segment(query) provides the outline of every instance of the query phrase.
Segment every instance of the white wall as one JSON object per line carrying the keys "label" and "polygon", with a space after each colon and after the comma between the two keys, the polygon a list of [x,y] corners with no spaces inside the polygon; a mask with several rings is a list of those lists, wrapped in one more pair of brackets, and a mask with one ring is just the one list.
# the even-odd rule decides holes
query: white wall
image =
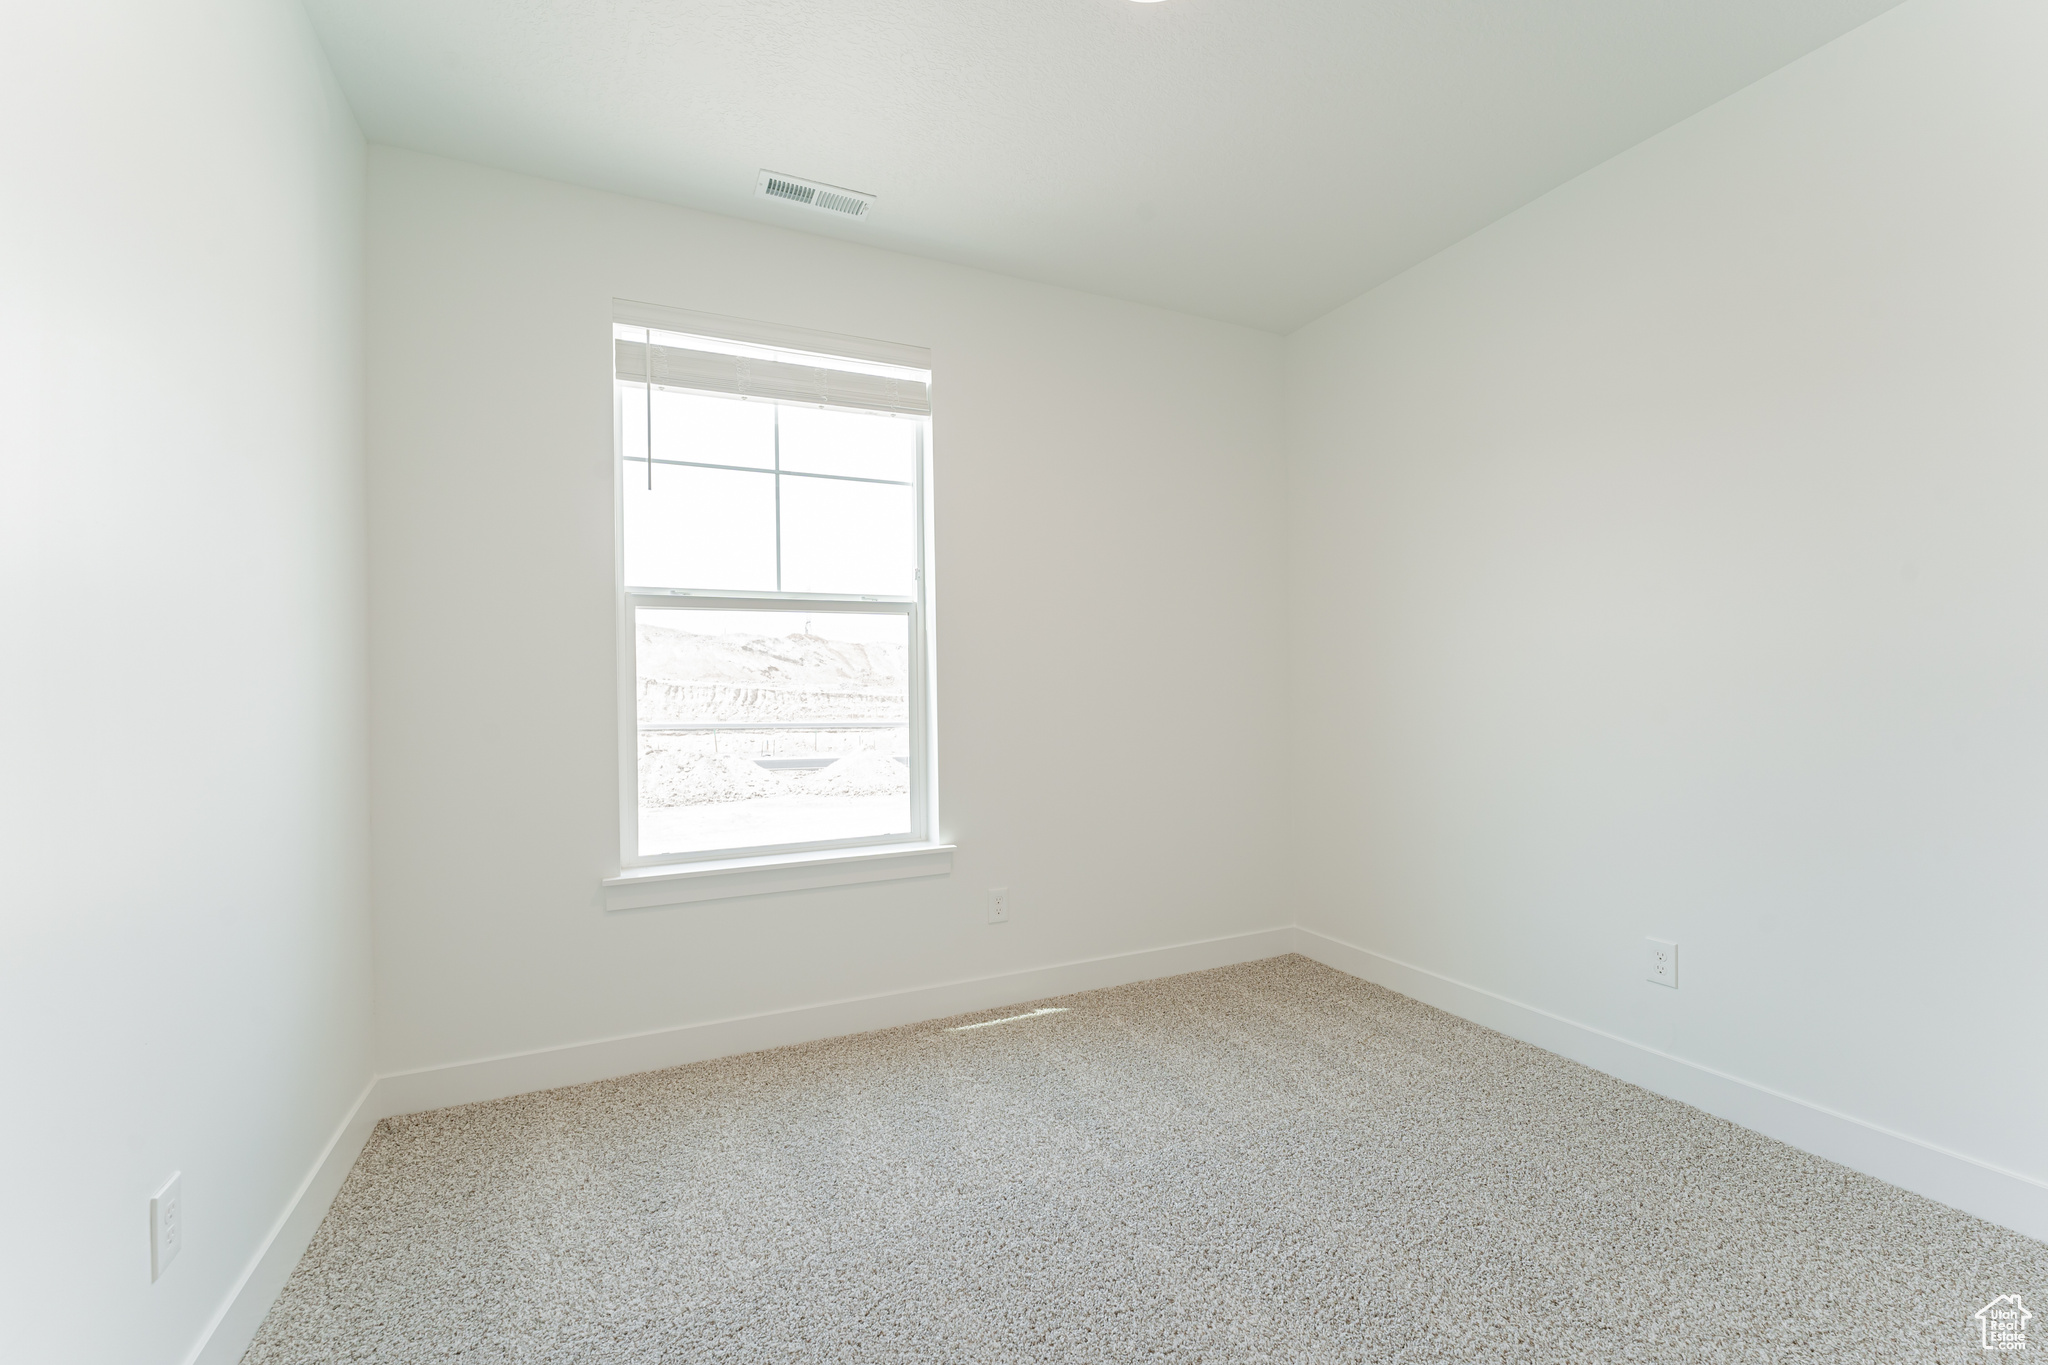
{"label": "white wall", "polygon": [[[2042,994],[2048,931],[2048,211],[2048,10],[2026,0],[1916,0],[1547,196],[1288,339],[1292,567],[1292,807],[1302,924],[1379,953],[2027,1176],[2048,1180],[2048,1090],[2029,1080],[2048,1045]],[[1680,941],[1680,990],[1644,982],[1644,935]]]}
{"label": "white wall", "polygon": [[[1281,716],[1279,338],[826,239],[376,147],[370,161],[369,271],[373,747],[380,1071],[407,1070],[1208,938],[1287,923],[1277,872]],[[630,912],[604,912],[598,882],[616,862],[609,320],[614,296],[930,347],[934,353],[941,833],[961,847],[951,877]],[[992,884],[1014,888],[1013,923],[988,927],[983,898]]]}
{"label": "white wall", "polygon": [[[10,5],[0,17],[0,688],[0,1165],[9,1181],[0,1254],[0,1356],[20,1362],[171,1362],[194,1348],[369,1079],[360,354],[361,143],[302,13],[288,0],[121,0],[93,5]],[[183,1255],[151,1285],[147,1199],[181,1169],[187,1222]]]}

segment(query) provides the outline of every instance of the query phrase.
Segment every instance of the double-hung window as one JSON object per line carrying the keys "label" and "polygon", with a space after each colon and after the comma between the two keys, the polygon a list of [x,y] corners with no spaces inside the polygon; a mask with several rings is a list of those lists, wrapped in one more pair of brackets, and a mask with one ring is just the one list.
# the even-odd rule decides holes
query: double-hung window
{"label": "double-hung window", "polygon": [[928,840],[933,830],[925,547],[930,374],[910,348],[847,342],[842,355],[738,325],[739,340],[672,319],[670,328],[618,321],[612,330],[619,525],[622,865],[632,867]]}

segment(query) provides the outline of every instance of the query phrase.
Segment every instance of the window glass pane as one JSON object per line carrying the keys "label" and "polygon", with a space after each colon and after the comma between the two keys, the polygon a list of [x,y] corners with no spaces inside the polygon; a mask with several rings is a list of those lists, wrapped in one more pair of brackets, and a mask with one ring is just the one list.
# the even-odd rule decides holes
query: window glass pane
{"label": "window glass pane", "polygon": [[785,475],[781,480],[783,588],[788,591],[901,596],[914,595],[913,488],[904,486]]}
{"label": "window glass pane", "polygon": [[782,405],[779,410],[782,469],[911,482],[918,423],[904,418]]}
{"label": "window glass pane", "polygon": [[[655,459],[745,466],[763,469],[774,468],[776,407],[770,403],[680,393],[656,389],[653,406]],[[644,445],[634,445],[629,431],[625,452],[630,456],[644,453]],[[637,386],[645,409],[644,386]],[[644,424],[644,410],[639,419]]]}
{"label": "window glass pane", "polygon": [[615,386],[616,409],[619,426],[621,456],[628,459],[640,459],[646,455],[646,387],[621,380]]}
{"label": "window glass pane", "polygon": [[908,615],[863,613],[639,609],[636,613],[639,850],[645,856],[903,835],[910,833],[909,761]]}
{"label": "window glass pane", "polygon": [[648,464],[629,457],[624,464],[624,568],[627,587],[769,590],[775,589],[775,481],[773,475],[656,464],[651,492],[648,487]]}

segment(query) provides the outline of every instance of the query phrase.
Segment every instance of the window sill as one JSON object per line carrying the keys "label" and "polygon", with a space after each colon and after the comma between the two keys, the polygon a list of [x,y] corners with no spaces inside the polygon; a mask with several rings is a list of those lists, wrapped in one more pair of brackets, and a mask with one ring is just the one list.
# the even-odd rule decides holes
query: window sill
{"label": "window sill", "polygon": [[640,909],[799,890],[950,874],[954,844],[912,843],[634,868],[601,882],[607,911]]}

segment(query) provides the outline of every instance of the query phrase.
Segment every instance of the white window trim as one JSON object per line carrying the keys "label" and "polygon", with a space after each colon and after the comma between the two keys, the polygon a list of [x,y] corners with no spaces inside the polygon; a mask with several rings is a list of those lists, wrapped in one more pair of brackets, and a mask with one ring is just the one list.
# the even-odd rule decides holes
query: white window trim
{"label": "white window trim", "polygon": [[[935,743],[936,673],[932,659],[933,622],[931,457],[928,419],[921,425],[914,490],[918,595],[913,598],[826,594],[695,590],[628,594],[624,577],[623,454],[616,420],[612,453],[619,793],[618,872],[602,881],[608,911],[949,873],[953,846],[938,842],[938,768]],[[812,610],[902,613],[910,618],[911,711],[908,728],[912,782],[911,833],[861,840],[652,856],[638,854],[638,724],[636,686],[637,609],[777,609],[801,605]],[[614,322],[761,345],[930,370],[930,352],[919,347],[749,321],[614,299]]]}
{"label": "white window trim", "polygon": [[602,880],[607,911],[646,909],[739,897],[950,874],[955,845],[935,843],[896,844],[868,847],[826,849],[812,852],[641,867]]}
{"label": "white window trim", "polygon": [[646,327],[740,343],[930,371],[932,353],[924,347],[755,321],[626,300],[613,299],[613,323]]}

